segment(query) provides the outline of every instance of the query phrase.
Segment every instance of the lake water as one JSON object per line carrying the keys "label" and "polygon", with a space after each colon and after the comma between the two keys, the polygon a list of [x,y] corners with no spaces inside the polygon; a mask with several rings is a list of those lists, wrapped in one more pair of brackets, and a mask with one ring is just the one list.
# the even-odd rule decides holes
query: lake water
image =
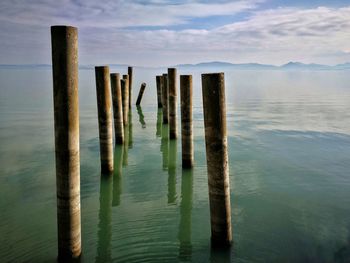
{"label": "lake water", "polygon": [[[194,73],[194,126],[195,168],[191,171],[181,169],[181,140],[169,141],[166,135],[168,127],[161,124],[161,114],[157,112],[155,78],[162,71],[134,69],[133,101],[142,81],[147,83],[140,111],[133,107],[128,147],[115,149],[115,172],[113,178],[101,178],[94,71],[80,70],[81,194],[83,262],[90,262],[331,262],[350,262],[350,71],[299,72],[295,71],[243,71],[225,72],[233,234],[234,244],[228,251],[212,250],[210,244],[210,228],[200,73]],[[0,70],[0,262],[55,262],[57,253],[56,206],[52,82],[50,70]]]}

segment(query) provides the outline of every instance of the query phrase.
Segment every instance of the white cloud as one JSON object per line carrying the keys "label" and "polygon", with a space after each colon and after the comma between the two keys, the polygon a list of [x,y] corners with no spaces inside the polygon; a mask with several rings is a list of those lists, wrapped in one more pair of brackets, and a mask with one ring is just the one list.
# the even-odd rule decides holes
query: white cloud
{"label": "white cloud", "polygon": [[[11,9],[7,1],[0,2],[1,15],[0,19],[1,57],[15,63],[22,58],[41,58],[40,62],[50,62],[50,39],[48,26],[52,24],[72,24],[79,27],[80,62],[85,64],[100,63],[129,63],[137,65],[164,65],[182,63],[191,63],[212,60],[222,60],[236,62],[284,63],[290,60],[333,64],[350,61],[350,6],[339,8],[322,7],[306,9],[296,8],[278,8],[267,10],[257,10],[260,0],[240,1],[212,4],[201,3],[196,1],[185,1],[169,6],[169,1],[153,0],[149,5],[144,5],[139,1],[105,1],[97,6],[93,0],[59,1],[45,1],[25,6],[19,1],[13,1]],[[177,31],[171,30],[126,30],[124,26],[171,25],[185,23],[189,18],[240,13],[248,10],[251,15],[243,21],[236,22],[212,29],[190,29]],[[16,57],[16,61],[11,57]]]}

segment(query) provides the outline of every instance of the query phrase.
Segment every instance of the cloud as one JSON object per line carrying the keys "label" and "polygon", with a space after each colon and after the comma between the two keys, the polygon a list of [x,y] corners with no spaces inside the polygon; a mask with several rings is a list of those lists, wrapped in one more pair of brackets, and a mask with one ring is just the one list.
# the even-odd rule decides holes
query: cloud
{"label": "cloud", "polygon": [[[167,1],[161,0],[145,1],[106,1],[98,5],[92,0],[59,1],[37,1],[33,5],[21,6],[21,1],[14,1],[11,9],[7,0],[0,3],[1,16],[0,35],[2,41],[0,45],[3,59],[15,61],[12,56],[18,60],[25,58],[35,59],[35,55],[48,63],[50,56],[50,47],[49,24],[72,24],[79,27],[80,62],[84,64],[103,63],[127,63],[149,66],[199,62],[209,60],[221,60],[235,62],[254,62],[280,64],[291,60],[296,61],[334,64],[350,61],[350,20],[350,6],[337,8],[321,7],[304,9],[300,8],[275,8],[267,10],[260,10],[259,5],[263,1],[227,1],[214,4],[195,1]],[[163,29],[143,30],[131,30],[129,26],[160,26],[188,23],[191,29],[190,20],[197,17],[205,18],[212,15],[222,16],[242,13],[246,12],[243,19],[209,29],[195,29],[177,30]]]}
{"label": "cloud", "polygon": [[98,3],[94,0],[76,0],[72,1],[66,0],[55,1],[51,0],[36,0],[27,5],[22,1],[10,0],[3,0],[0,4],[0,8],[1,12],[0,21],[4,21],[29,25],[34,25],[69,24],[75,25],[81,27],[110,28],[108,27],[121,28],[131,26],[167,26],[187,23],[189,19],[210,16],[233,15],[238,13],[256,8],[263,0],[244,0],[213,3],[206,3],[194,1],[142,1],[110,0],[102,1]]}

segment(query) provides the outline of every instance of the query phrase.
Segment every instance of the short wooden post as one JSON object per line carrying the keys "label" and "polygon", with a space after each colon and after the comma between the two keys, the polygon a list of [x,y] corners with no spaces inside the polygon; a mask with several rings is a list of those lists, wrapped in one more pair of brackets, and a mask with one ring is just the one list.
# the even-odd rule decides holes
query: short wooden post
{"label": "short wooden post", "polygon": [[162,80],[163,78],[162,93],[162,100],[163,118],[163,124],[168,124],[168,78],[167,74],[163,74]]}
{"label": "short wooden post", "polygon": [[111,173],[113,170],[113,144],[112,111],[112,105],[111,96],[110,81],[109,66],[99,66],[95,67],[96,87],[98,114],[99,129],[100,147],[101,171],[103,173]]}
{"label": "short wooden post", "polygon": [[[124,78],[121,81],[122,102],[123,112],[123,120],[124,128],[127,124],[128,126],[128,113],[129,109],[128,105],[129,101],[129,95],[128,80]],[[124,133],[125,135],[125,131],[124,129]]]}
{"label": "short wooden post", "polygon": [[208,178],[210,207],[211,221],[211,233],[212,245],[217,246],[223,246],[230,245],[232,241],[231,218],[229,175],[227,144],[226,119],[225,92],[224,73],[216,73],[212,74],[202,74],[202,89],[204,116],[205,135]]}
{"label": "short wooden post", "polygon": [[129,92],[129,109],[131,109],[132,97],[132,90],[133,74],[133,67],[129,66],[128,69],[128,73],[129,79],[128,77],[129,84],[128,82]]}
{"label": "short wooden post", "polygon": [[142,83],[139,91],[138,97],[136,103],[137,106],[140,105],[144,91],[146,87],[146,83]]}
{"label": "short wooden post", "polygon": [[189,168],[193,167],[194,159],[193,138],[193,134],[192,129],[193,131],[192,116],[192,75],[180,75],[180,86],[181,108],[181,125],[182,147],[182,168]]}
{"label": "short wooden post", "polygon": [[160,76],[156,76],[156,80],[157,96],[158,108],[162,108],[162,87],[163,83],[162,76],[158,75]]}
{"label": "short wooden post", "polygon": [[111,87],[112,91],[113,107],[114,124],[115,136],[115,143],[118,144],[123,144],[124,140],[124,136],[123,117],[122,96],[121,92],[120,75],[119,73],[112,73],[110,77],[111,79]]}
{"label": "short wooden post", "polygon": [[58,255],[59,261],[68,261],[72,259],[79,258],[81,254],[81,223],[80,200],[80,168],[79,135],[79,107],[78,84],[78,32],[77,28],[66,26],[51,26],[53,80],[54,112],[55,140],[56,174],[57,210]]}
{"label": "short wooden post", "polygon": [[176,139],[177,137],[177,72],[176,68],[169,68],[168,71],[168,88],[169,112],[169,138],[172,139]]}

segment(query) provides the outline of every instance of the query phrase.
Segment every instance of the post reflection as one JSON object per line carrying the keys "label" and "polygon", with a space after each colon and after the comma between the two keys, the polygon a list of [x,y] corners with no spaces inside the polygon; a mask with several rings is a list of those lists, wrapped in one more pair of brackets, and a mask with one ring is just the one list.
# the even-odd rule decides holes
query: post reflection
{"label": "post reflection", "polygon": [[192,219],[192,213],[193,191],[193,170],[189,170],[185,169],[187,170],[182,170],[181,194],[180,213],[180,220],[178,237],[180,245],[179,248],[179,261],[191,261],[192,249],[191,241]]}
{"label": "post reflection", "polygon": [[210,262],[213,263],[220,262],[224,263],[228,263],[232,262],[231,259],[232,248],[230,247],[213,247],[212,245],[210,252]]}
{"label": "post reflection", "polygon": [[139,121],[142,127],[142,128],[146,128],[146,124],[144,120],[144,117],[141,106],[139,105],[137,105],[137,112],[139,116]]}
{"label": "post reflection", "polygon": [[129,145],[130,135],[130,131],[129,127],[130,123],[125,126],[124,127],[124,138],[123,151],[122,166],[127,166],[128,164],[128,155]]}
{"label": "post reflection", "polygon": [[170,204],[175,203],[176,199],[176,173],[177,153],[177,140],[170,140],[168,141],[169,145],[169,150],[168,169],[168,204]]}
{"label": "post reflection", "polygon": [[162,135],[162,109],[160,108],[158,108],[157,112],[157,116],[156,131],[156,137],[161,137]]}
{"label": "post reflection", "polygon": [[129,122],[128,124],[129,134],[128,145],[130,150],[133,146],[133,128],[132,115],[132,111],[130,108],[129,113],[129,117],[128,115]]}
{"label": "post reflection", "polygon": [[163,164],[162,166],[164,171],[167,170],[168,166],[168,159],[169,147],[168,143],[169,139],[169,128],[168,124],[163,124],[162,127],[162,134],[160,150],[162,153],[162,158]]}
{"label": "post reflection", "polygon": [[97,254],[96,258],[96,262],[111,262],[111,247],[112,227],[111,223],[112,215],[112,205],[113,183],[113,175],[101,175],[100,188],[100,205],[99,216],[98,233]]}
{"label": "post reflection", "polygon": [[112,206],[119,206],[120,204],[120,198],[122,190],[122,167],[124,148],[123,150],[123,145],[115,145],[114,160],[114,166],[113,185],[113,197]]}

